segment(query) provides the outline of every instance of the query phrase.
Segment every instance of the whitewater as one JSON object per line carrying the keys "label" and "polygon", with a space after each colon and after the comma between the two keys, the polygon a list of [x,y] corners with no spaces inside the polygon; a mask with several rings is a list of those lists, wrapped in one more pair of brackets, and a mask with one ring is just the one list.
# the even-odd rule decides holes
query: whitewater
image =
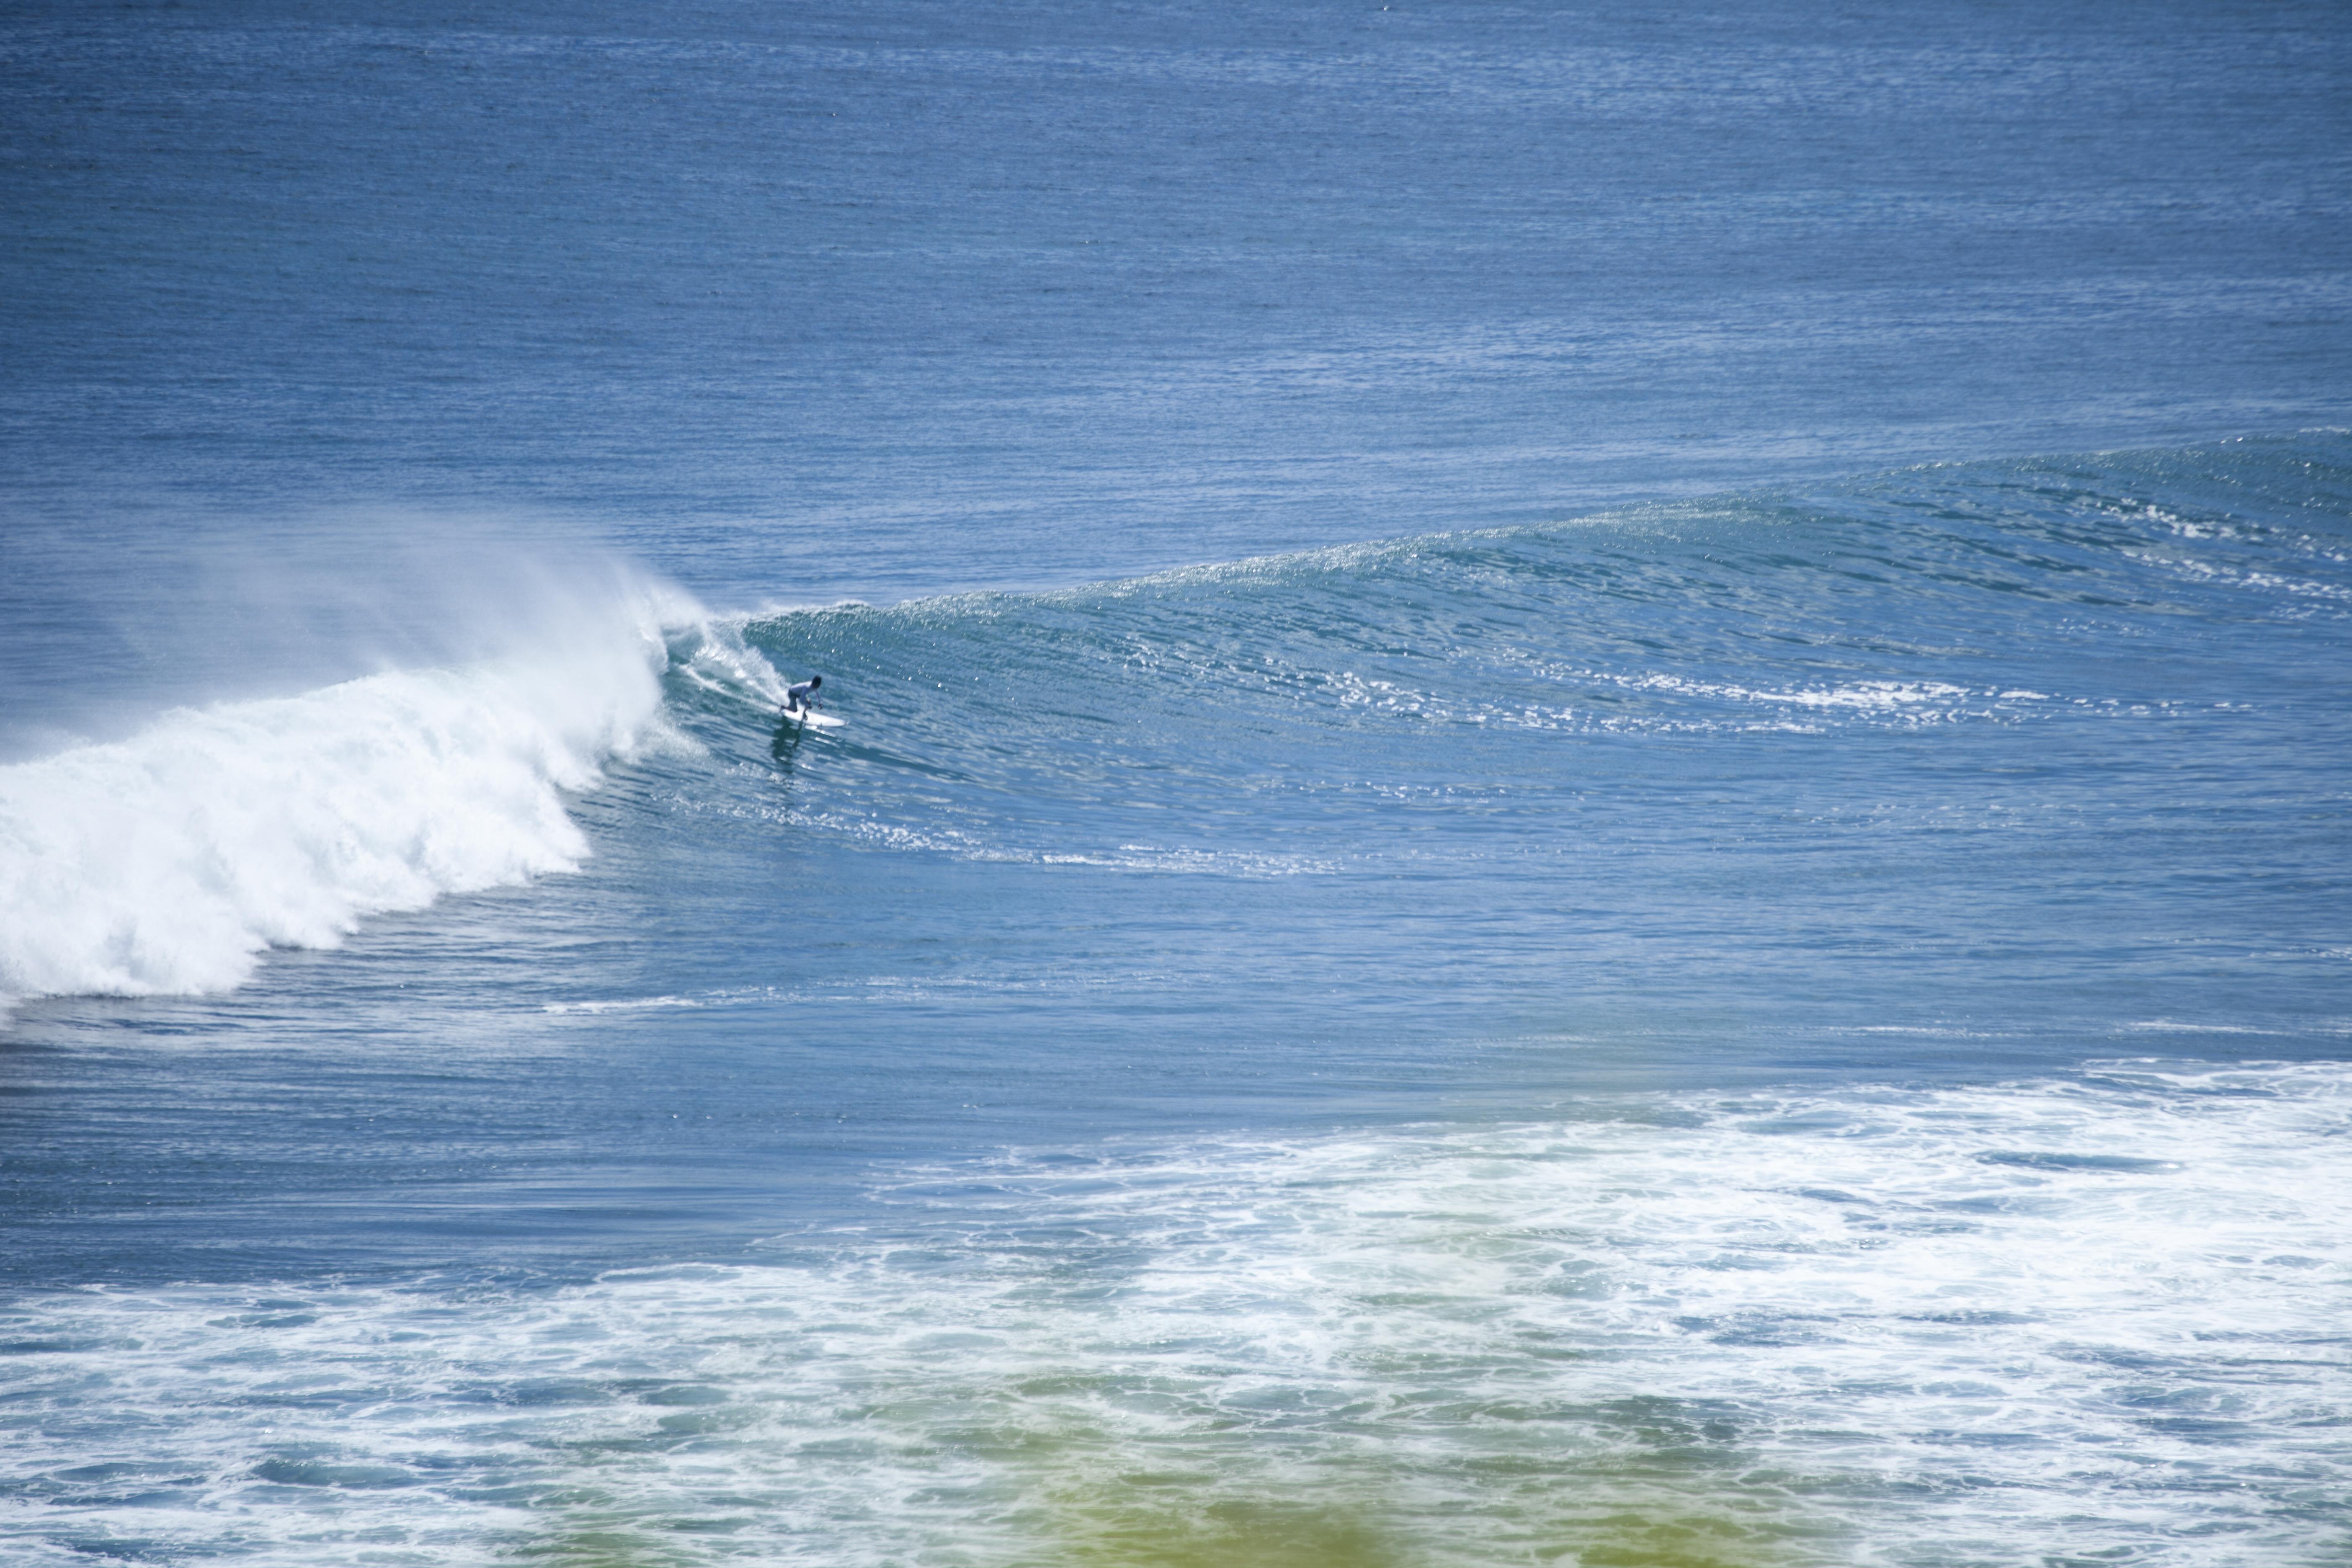
{"label": "whitewater", "polygon": [[[590,849],[563,799],[599,782],[606,762],[677,739],[660,719],[661,677],[670,663],[669,628],[692,632],[697,652],[716,652],[720,641],[686,596],[651,579],[625,577],[507,606],[512,620],[499,640],[523,646],[499,658],[457,668],[388,670],[298,696],[173,710],[130,737],[0,769],[0,906],[8,937],[0,947],[0,1005],[35,996],[219,992],[242,983],[267,949],[335,946],[366,915],[425,908],[437,899],[575,868]],[[739,651],[728,673],[750,680]],[[763,697],[781,691],[769,670]]]}
{"label": "whitewater", "polygon": [[1963,1089],[1601,1099],[1546,1124],[1117,1148],[1085,1157],[899,1173],[856,1224],[782,1235],[730,1262],[621,1270],[550,1291],[474,1286],[109,1289],[19,1305],[5,1315],[16,1506],[3,1526],[24,1562],[82,1562],[92,1548],[277,1563],[535,1559],[670,1562],[1238,1562],[1961,1563],[2037,1555],[2208,1565],[2310,1561],[2341,1520],[2346,1201],[2342,1067],[2203,1068],[2116,1061],[2066,1078]]}

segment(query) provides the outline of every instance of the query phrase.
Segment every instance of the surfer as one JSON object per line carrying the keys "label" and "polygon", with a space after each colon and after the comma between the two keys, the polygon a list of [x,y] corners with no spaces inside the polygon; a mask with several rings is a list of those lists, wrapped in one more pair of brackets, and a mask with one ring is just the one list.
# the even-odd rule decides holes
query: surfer
{"label": "surfer", "polygon": [[782,712],[789,717],[796,717],[814,711],[817,705],[816,692],[822,684],[822,675],[816,675],[805,681],[792,685],[788,689]]}

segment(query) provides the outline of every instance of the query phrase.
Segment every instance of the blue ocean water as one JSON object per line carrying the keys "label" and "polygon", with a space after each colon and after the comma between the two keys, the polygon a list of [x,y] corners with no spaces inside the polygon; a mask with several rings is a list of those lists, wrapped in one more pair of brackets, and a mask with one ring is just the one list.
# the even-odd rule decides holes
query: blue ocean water
{"label": "blue ocean water", "polygon": [[[14,7],[0,21],[0,1542],[23,1563],[1229,1565],[2319,1564],[2347,1548],[2352,1206],[2352,432],[2347,68],[2335,6],[744,5]],[[817,671],[830,725],[780,721],[783,685]]]}

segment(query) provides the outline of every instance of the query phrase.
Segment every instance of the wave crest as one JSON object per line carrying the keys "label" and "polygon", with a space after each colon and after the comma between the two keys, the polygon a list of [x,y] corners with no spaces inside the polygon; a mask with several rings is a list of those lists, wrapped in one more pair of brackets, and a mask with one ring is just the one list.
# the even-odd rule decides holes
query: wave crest
{"label": "wave crest", "polygon": [[596,783],[604,763],[664,734],[661,675],[668,658],[661,627],[694,611],[683,595],[643,580],[620,580],[610,589],[533,607],[533,637],[513,639],[519,650],[464,666],[385,671],[295,696],[175,710],[123,742],[88,745],[0,770],[0,1005],[39,995],[216,993],[243,983],[266,948],[333,946],[369,914],[423,908],[445,894],[478,890],[575,868],[591,849],[562,796]]}

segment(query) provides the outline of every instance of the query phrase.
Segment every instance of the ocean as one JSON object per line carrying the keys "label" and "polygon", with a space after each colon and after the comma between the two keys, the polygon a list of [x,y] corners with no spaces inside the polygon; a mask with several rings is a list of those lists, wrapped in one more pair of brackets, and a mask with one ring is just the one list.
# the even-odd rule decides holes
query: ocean
{"label": "ocean", "polygon": [[[2352,72],[2336,5],[887,5],[202,4],[0,8],[0,1555],[12,1563],[1197,1568],[2317,1567],[2352,1541]],[[784,686],[816,673],[829,725],[780,717]]]}

